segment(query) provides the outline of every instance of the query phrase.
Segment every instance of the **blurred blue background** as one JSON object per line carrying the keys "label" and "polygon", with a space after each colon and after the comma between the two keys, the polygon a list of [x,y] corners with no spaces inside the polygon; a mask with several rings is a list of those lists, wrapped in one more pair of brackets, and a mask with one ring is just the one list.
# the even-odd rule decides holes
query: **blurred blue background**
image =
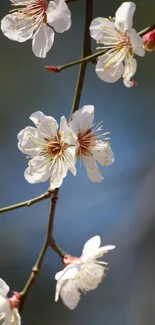
{"label": "blurred blue background", "polygon": [[[104,181],[98,184],[91,183],[88,179],[85,170],[78,168],[78,176],[74,177],[69,173],[60,190],[55,223],[55,238],[63,249],[76,256],[80,255],[84,243],[91,237],[97,234],[101,236],[103,244],[114,244],[118,247],[106,256],[109,266],[108,275],[98,289],[89,293],[83,297],[76,310],[71,311],[66,308],[61,301],[54,303],[55,285],[54,274],[62,268],[61,260],[53,251],[49,250],[36,285],[32,288],[23,312],[23,324],[30,324],[47,325],[51,324],[62,325],[94,324],[119,325],[154,325],[155,319],[155,198],[154,192],[155,184],[155,101],[154,91],[155,75],[155,53],[147,53],[144,58],[138,58],[138,68],[135,78],[138,86],[130,89],[125,88],[121,80],[113,85],[102,82],[95,74],[95,66],[89,64],[87,72],[80,106],[87,104],[93,104],[96,110],[95,119],[96,124],[103,118],[105,131],[111,131],[112,146],[115,156],[115,163],[111,166],[103,169]],[[78,68],[74,67],[66,70],[57,75],[45,71],[44,65],[60,65],[78,59],[80,56],[83,39],[85,0],[81,0],[69,4],[72,14],[72,28],[67,32],[61,35],[57,35],[52,49],[45,60],[36,58],[33,54],[31,48],[31,41],[21,44],[9,40],[0,34],[1,49],[0,54],[0,158],[0,206],[9,205],[35,197],[48,190],[49,182],[33,185],[26,182],[23,175],[27,162],[24,155],[17,149],[17,135],[20,130],[31,123],[28,118],[34,111],[39,110],[58,119],[64,114],[68,119],[72,103]],[[0,275],[10,286],[12,290],[22,290],[42,245],[46,231],[50,202],[46,200],[29,208],[24,208],[0,215]],[[138,31],[155,22],[155,0],[136,0],[137,8],[135,18],[135,26]],[[121,0],[94,0],[94,17],[114,15],[117,8],[121,4]],[[9,0],[1,3],[1,18],[7,13],[10,8]],[[96,43],[92,40],[92,47],[94,51]]]}

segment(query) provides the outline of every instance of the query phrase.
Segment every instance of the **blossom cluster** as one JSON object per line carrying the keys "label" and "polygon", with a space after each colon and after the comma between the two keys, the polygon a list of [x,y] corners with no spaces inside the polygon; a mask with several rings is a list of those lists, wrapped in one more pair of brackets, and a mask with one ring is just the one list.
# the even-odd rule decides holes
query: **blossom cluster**
{"label": "blossom cluster", "polygon": [[[135,54],[142,57],[145,55],[145,50],[151,50],[155,48],[155,41],[154,34],[149,34],[148,38],[144,37],[144,46],[142,39],[133,27],[133,17],[136,7],[135,3],[131,2],[124,2],[116,11],[115,17],[103,18],[100,17],[93,20],[90,26],[90,36],[97,41],[100,45],[97,49],[103,50],[103,54],[99,55],[96,67],[96,72],[99,78],[106,82],[113,83],[122,77],[125,87],[132,87],[135,83],[132,78],[137,69],[137,60],[134,58]],[[40,58],[45,58],[54,43],[55,32],[62,33],[68,30],[71,26],[71,13],[65,0],[55,0],[51,1],[43,0],[11,0],[14,9],[1,20],[1,29],[5,36],[14,41],[23,42],[32,39],[32,49],[35,55]]]}
{"label": "blossom cluster", "polygon": [[[98,165],[105,167],[111,165],[114,161],[114,155],[109,142],[109,132],[103,132],[102,122],[94,126],[94,105],[86,105],[73,113],[70,122],[62,115],[59,125],[53,117],[47,116],[41,111],[34,112],[30,117],[35,126],[27,126],[18,133],[18,148],[28,157],[28,166],[24,173],[25,179],[31,184],[50,181],[50,190],[59,189],[69,169],[75,177],[77,161],[84,164],[89,179],[93,182],[100,182],[104,179]],[[155,30],[150,31],[142,38],[133,27],[133,17],[137,6],[132,2],[124,2],[117,10],[114,17],[105,18],[99,17],[94,19],[89,26],[90,36],[98,43],[97,56],[96,73],[101,80],[112,84],[121,78],[125,86],[129,88],[136,84],[133,78],[137,69],[136,55],[143,57],[146,51],[151,51],[155,49]],[[35,56],[44,59],[54,43],[55,33],[63,33],[71,28],[71,13],[65,0],[10,0],[13,8],[1,21],[1,30],[7,38],[21,43],[32,39],[32,50]],[[86,242],[80,257],[75,257],[65,254],[63,258],[64,269],[55,275],[56,287],[55,302],[60,296],[67,308],[74,309],[80,301],[81,294],[96,289],[104,277],[106,270],[106,262],[99,260],[106,253],[116,247],[112,245],[102,246],[100,236],[94,236]],[[18,309],[22,297],[16,291],[11,298],[6,297],[10,287],[0,278],[0,325],[21,325],[21,320]]]}
{"label": "blossom cluster", "polygon": [[94,112],[94,106],[90,105],[87,105],[75,112],[72,116],[72,120],[68,123],[64,116],[61,117],[59,129],[56,120],[52,117],[46,116],[41,112],[35,112],[30,117],[36,127],[29,126],[22,130],[18,135],[18,148],[30,158],[27,169],[25,171],[24,175],[26,180],[30,183],[46,182],[50,177],[50,189],[59,188],[67,174],[69,169],[76,176],[76,163],[77,159],[81,159],[85,165],[89,179],[94,182],[99,182],[103,180],[103,178],[97,164],[98,163],[103,166],[107,166],[113,163],[114,159],[114,155],[108,142],[109,138],[107,137],[108,133],[102,133],[102,127],[101,123],[93,128]]}

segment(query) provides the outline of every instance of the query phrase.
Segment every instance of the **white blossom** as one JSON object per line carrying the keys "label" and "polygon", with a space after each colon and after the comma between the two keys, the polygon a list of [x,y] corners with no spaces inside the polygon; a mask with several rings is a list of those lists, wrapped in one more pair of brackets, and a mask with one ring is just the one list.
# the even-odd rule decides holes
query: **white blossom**
{"label": "white blossom", "polygon": [[50,189],[59,188],[63,181],[63,179],[67,174],[68,168],[76,176],[75,159],[75,148],[76,136],[69,126],[64,116],[60,119],[60,129],[58,132],[58,125],[55,119],[49,116],[45,116],[42,112],[39,111],[32,114],[30,118],[36,126],[36,128],[29,126],[22,130],[18,135],[18,148],[24,153],[29,156],[30,159],[28,168],[25,171],[24,175],[26,179],[29,183],[33,183],[46,182],[50,177]]}
{"label": "white blossom", "polygon": [[21,323],[21,319],[17,308],[14,308],[7,296],[8,293],[10,289],[6,283],[1,279],[0,280],[0,325],[20,325]]}
{"label": "white blossom", "polygon": [[64,303],[68,308],[73,309],[76,307],[80,300],[81,292],[86,293],[91,290],[96,289],[101,282],[105,274],[105,266],[107,263],[97,260],[110,250],[114,249],[116,246],[111,245],[100,247],[101,241],[100,236],[95,236],[87,241],[83,249],[81,258],[71,258],[71,263],[65,267],[62,271],[59,272],[54,276],[57,281],[56,290],[55,301],[57,301],[60,295]]}
{"label": "white blossom", "polygon": [[133,22],[133,17],[136,7],[136,5],[132,2],[125,2],[117,9],[114,19],[109,16],[109,19],[100,17],[93,20],[90,27],[90,31],[91,37],[95,39],[99,43],[104,45],[98,48],[101,50],[105,50],[105,54],[101,55],[97,63],[96,68],[96,72],[99,77],[106,82],[112,83],[117,81],[121,76],[126,87],[131,87],[134,85],[134,81],[130,78],[135,74],[137,67],[137,63],[134,54],[141,56],[145,56],[145,52],[142,46],[142,39],[138,34],[135,29],[132,28]]}
{"label": "white blossom", "polygon": [[86,168],[89,179],[94,182],[99,182],[103,180],[103,176],[101,175],[101,171],[98,169],[97,162],[103,166],[106,166],[112,164],[114,160],[114,156],[109,144],[106,140],[109,140],[106,137],[109,132],[105,133],[102,133],[102,127],[101,123],[93,129],[90,128],[93,126],[94,114],[94,106],[90,105],[86,105],[77,111],[72,115],[72,120],[70,123],[71,128],[77,136],[76,151],[76,157],[82,159]]}
{"label": "white blossom", "polygon": [[48,2],[47,0],[11,0],[12,4],[14,8],[11,13],[10,13],[3,18],[1,22],[1,29],[5,36],[14,41],[23,42],[32,39],[32,49],[35,55],[41,58],[45,58],[47,53],[51,48],[53,44],[55,32],[61,33],[68,30],[71,25],[71,14],[69,9],[67,5],[64,0],[56,0]]}

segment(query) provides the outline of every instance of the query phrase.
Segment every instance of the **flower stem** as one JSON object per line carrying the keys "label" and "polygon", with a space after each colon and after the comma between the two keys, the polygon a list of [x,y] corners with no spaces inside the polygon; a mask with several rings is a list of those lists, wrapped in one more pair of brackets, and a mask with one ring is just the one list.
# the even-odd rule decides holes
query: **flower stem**
{"label": "flower stem", "polygon": [[55,217],[56,204],[58,199],[58,189],[56,189],[53,193],[52,197],[51,198],[51,207],[49,216],[49,220],[48,225],[47,232],[44,243],[38,258],[33,268],[29,278],[23,289],[20,293],[20,305],[19,309],[20,313],[22,312],[25,302],[31,287],[35,282],[38,274],[39,274],[45,255],[49,246],[51,246],[51,241],[53,240],[55,248],[53,249],[61,256],[59,257],[63,257],[65,254],[56,244],[53,238],[54,216]]}
{"label": "flower stem", "polygon": [[[83,60],[86,56],[90,56],[91,54],[91,41],[89,29],[93,16],[93,0],[86,0],[86,6],[85,23],[84,40],[81,59]],[[88,60],[86,60],[80,65],[75,92],[72,107],[69,120],[71,120],[72,114],[78,109],[81,97],[84,81],[86,71]]]}
{"label": "flower stem", "polygon": [[[81,58],[80,60],[74,61],[64,65],[56,67],[56,71],[53,71],[58,73],[61,72],[63,70],[76,65],[81,64],[85,62],[87,62],[87,63],[91,61],[94,62],[94,59],[104,54],[105,52],[105,50],[100,51],[96,52],[95,53],[85,57]],[[45,67],[47,70],[49,69],[50,71],[50,66],[48,67],[49,66],[45,66]]]}
{"label": "flower stem", "polygon": [[143,36],[150,31],[153,31],[151,30],[155,29],[155,24],[152,25],[142,30],[138,33],[141,37]]}
{"label": "flower stem", "polygon": [[17,209],[23,207],[29,207],[34,204],[41,201],[47,199],[48,197],[49,199],[52,193],[53,192],[49,191],[47,192],[46,192],[43,194],[33,199],[16,204],[6,207],[0,209],[0,213],[1,213]]}

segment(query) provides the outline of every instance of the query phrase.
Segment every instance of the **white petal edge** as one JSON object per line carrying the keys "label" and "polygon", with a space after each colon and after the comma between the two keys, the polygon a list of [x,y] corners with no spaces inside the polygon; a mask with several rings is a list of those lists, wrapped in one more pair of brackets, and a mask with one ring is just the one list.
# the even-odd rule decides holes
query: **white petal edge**
{"label": "white petal edge", "polygon": [[136,59],[131,56],[129,58],[125,60],[125,68],[123,76],[123,82],[125,86],[129,88],[133,86],[134,84],[134,83],[131,79],[136,72],[137,68],[137,63]]}
{"label": "white petal edge", "polygon": [[2,296],[7,296],[7,295],[10,290],[9,286],[8,286],[4,280],[0,278],[0,294],[4,295]]}
{"label": "white petal edge", "polygon": [[117,10],[115,14],[115,24],[116,28],[122,32],[124,32],[131,29],[133,24],[133,16],[135,12],[136,8],[136,7],[135,3],[131,2],[124,2]]}
{"label": "white petal edge", "polygon": [[70,309],[72,310],[76,308],[80,300],[80,293],[78,289],[77,288],[76,280],[69,280],[64,283],[61,288],[60,295],[62,299],[64,304]]}
{"label": "white petal edge", "polygon": [[101,241],[100,236],[96,235],[98,236],[95,236],[89,239],[85,244],[83,248],[82,254],[83,256],[87,255],[85,256],[92,254],[90,253],[95,253],[96,251],[99,247],[101,243]]}
{"label": "white petal edge", "polygon": [[88,177],[91,181],[96,182],[100,182],[104,179],[100,172],[99,171],[98,167],[94,160],[93,161],[93,157],[89,156],[82,156],[84,164],[86,168]]}
{"label": "white petal edge", "polygon": [[81,109],[77,110],[72,116],[72,121],[70,122],[70,126],[75,133],[76,134],[80,133],[78,132],[83,132],[85,130],[90,129],[91,126],[94,120],[94,106],[92,105],[84,105]]}
{"label": "white petal edge", "polygon": [[65,117],[63,116],[62,115],[60,122],[60,132],[62,140],[70,145],[75,145],[77,140],[77,137],[73,130],[71,129]]}
{"label": "white petal edge", "polygon": [[68,30],[71,26],[71,13],[67,5],[64,0],[53,0],[55,1],[50,1],[48,6],[47,13],[47,20],[48,24],[52,26],[56,32],[61,33]]}
{"label": "white petal edge", "polygon": [[113,66],[112,64],[107,68],[106,69],[106,65],[108,53],[107,53],[98,60],[96,67],[96,72],[99,78],[104,81],[109,83],[113,83],[119,80],[121,77],[124,71],[124,66],[121,61],[116,70],[116,66]]}
{"label": "white petal edge", "polygon": [[33,38],[32,43],[32,49],[35,56],[41,58],[45,58],[48,52],[51,48],[53,44],[54,40],[54,34],[55,34],[52,28],[48,27],[47,25],[43,23],[38,32]]}
{"label": "white petal edge", "polygon": [[4,35],[8,38],[13,41],[22,42],[24,42],[32,37],[32,31],[30,31],[30,23],[28,20],[24,19],[19,19],[18,17],[20,16],[16,13],[12,13],[5,16],[1,21],[1,29]]}
{"label": "white petal edge", "polygon": [[91,24],[90,27],[90,33],[91,37],[95,39],[96,41],[100,41],[103,40],[104,42],[104,37],[107,36],[107,29],[113,30],[115,29],[115,25],[114,22],[111,21],[106,18],[99,17],[95,19],[94,19]]}

